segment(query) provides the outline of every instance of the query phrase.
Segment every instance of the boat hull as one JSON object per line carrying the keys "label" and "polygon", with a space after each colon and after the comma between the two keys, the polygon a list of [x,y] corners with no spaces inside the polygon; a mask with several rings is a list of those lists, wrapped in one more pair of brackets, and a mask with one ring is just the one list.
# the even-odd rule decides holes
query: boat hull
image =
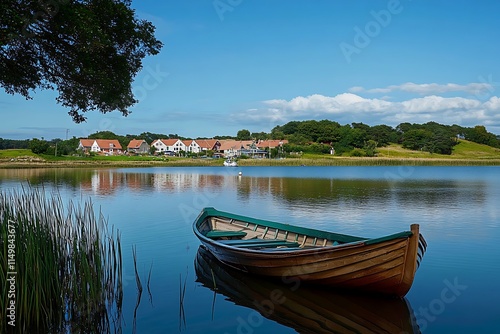
{"label": "boat hull", "polygon": [[[238,270],[252,274],[269,277],[287,283],[293,282],[311,284],[319,284],[334,287],[361,290],[376,293],[403,297],[411,287],[419,261],[426,247],[425,240],[420,236],[417,225],[413,225],[411,232],[399,237],[373,242],[365,239],[333,246],[324,246],[287,249],[250,249],[231,246],[206,237],[195,228],[195,232],[204,246],[209,251],[220,261]],[[203,223],[198,222],[198,227]]]}

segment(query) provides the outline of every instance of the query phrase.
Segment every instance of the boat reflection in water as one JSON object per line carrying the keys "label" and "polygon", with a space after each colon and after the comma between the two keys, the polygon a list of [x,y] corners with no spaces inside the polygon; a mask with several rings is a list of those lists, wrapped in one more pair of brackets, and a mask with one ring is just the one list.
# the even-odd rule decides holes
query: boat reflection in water
{"label": "boat reflection in water", "polygon": [[405,299],[391,299],[353,294],[346,294],[321,288],[300,285],[299,281],[281,283],[263,279],[228,267],[220,262],[201,246],[198,250],[195,261],[195,267],[197,279],[202,285],[223,295],[236,304],[254,309],[267,318],[294,329],[299,333],[395,333],[399,334],[420,333],[419,329],[409,302]]}

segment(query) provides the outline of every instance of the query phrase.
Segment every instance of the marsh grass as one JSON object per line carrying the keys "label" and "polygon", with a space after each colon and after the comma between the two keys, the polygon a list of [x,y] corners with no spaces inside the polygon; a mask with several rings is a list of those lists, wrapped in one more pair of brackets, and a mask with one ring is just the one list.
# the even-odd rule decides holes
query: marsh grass
{"label": "marsh grass", "polygon": [[250,159],[238,161],[239,166],[327,166],[491,166],[500,165],[500,158],[494,159],[462,159],[440,158],[426,159],[428,158],[397,158],[375,157],[367,158],[345,157],[332,157],[330,158],[290,158],[278,160],[269,159],[255,160]]}
{"label": "marsh grass", "polygon": [[[122,259],[119,232],[109,228],[101,213],[97,218],[90,200],[78,205],[71,202],[65,206],[58,194],[47,195],[43,189],[26,188],[16,191],[0,191],[0,281],[5,282],[8,266],[8,254],[7,235],[15,234],[15,288],[16,317],[15,328],[7,323],[8,318],[3,315],[0,321],[0,332],[37,333],[107,333],[121,331],[122,285]],[[0,288],[0,302],[4,311],[9,300],[5,283]],[[8,231],[7,225],[16,227]]]}

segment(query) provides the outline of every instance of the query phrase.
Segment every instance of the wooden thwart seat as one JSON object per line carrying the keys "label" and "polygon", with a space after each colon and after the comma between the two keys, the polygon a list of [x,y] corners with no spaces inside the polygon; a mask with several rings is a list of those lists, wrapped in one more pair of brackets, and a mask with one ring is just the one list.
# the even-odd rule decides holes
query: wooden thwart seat
{"label": "wooden thwart seat", "polygon": [[212,230],[206,233],[206,237],[213,239],[221,238],[226,237],[230,238],[233,237],[237,237],[241,238],[246,236],[247,234],[246,232],[242,231],[235,231],[217,230]]}
{"label": "wooden thwart seat", "polygon": [[287,247],[298,247],[300,243],[290,241],[273,239],[248,239],[246,240],[220,240],[220,242],[224,244],[229,245],[236,247],[249,248],[264,248]]}

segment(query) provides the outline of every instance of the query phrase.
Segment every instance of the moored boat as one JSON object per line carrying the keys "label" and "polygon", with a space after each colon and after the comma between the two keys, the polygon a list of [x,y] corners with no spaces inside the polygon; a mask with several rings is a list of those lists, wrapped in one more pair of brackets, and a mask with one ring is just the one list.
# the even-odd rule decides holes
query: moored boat
{"label": "moored boat", "polygon": [[289,282],[293,281],[326,285],[331,287],[353,289],[394,296],[403,297],[411,287],[418,267],[426,250],[426,241],[420,233],[418,224],[411,225],[410,230],[376,238],[367,238],[335,233],[253,218],[217,210],[213,208],[204,208],[197,217],[193,225],[194,232],[204,246],[221,262],[244,272]]}
{"label": "moored boat", "polygon": [[231,159],[226,159],[223,164],[224,166],[229,167],[236,167],[238,166],[237,162]]}

